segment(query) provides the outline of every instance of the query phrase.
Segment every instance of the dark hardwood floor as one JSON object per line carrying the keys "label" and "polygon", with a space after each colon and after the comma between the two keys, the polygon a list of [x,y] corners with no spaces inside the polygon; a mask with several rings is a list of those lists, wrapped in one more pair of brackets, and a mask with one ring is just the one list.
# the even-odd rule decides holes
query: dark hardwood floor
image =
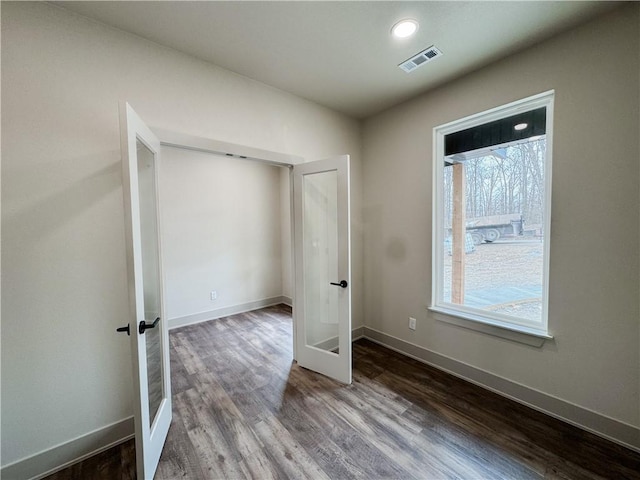
{"label": "dark hardwood floor", "polygon": [[[312,479],[386,478],[393,479],[540,479],[640,479],[640,454],[624,448],[365,340],[354,343],[353,384],[347,387],[292,363],[291,316],[287,306],[278,306],[173,330],[170,335],[174,417],[155,479],[307,478]],[[135,461],[132,441],[52,476],[50,480],[133,478]]]}

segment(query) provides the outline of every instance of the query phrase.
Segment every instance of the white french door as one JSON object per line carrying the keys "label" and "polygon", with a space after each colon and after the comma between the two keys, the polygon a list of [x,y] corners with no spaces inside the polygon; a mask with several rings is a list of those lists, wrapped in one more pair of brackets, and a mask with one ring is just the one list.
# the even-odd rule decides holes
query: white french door
{"label": "white french door", "polygon": [[295,288],[296,360],[301,366],[333,378],[347,384],[351,383],[352,352],[351,337],[350,222],[349,155],[337,157],[293,166],[295,279]]}
{"label": "white french door", "polygon": [[133,364],[135,440],[137,476],[139,480],[153,479],[171,421],[172,413],[170,379],[168,329],[165,314],[159,226],[158,181],[159,141],[128,104],[122,103],[120,107],[120,118],[127,256],[130,306],[129,324],[117,330],[130,333]]}

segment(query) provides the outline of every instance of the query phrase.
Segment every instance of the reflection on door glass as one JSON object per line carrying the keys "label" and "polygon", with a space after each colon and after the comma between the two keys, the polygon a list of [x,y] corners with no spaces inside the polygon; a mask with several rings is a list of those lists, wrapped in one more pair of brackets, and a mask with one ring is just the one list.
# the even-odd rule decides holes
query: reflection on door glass
{"label": "reflection on door glass", "polygon": [[305,328],[307,345],[336,353],[339,344],[338,315],[338,298],[340,287],[332,286],[329,282],[338,282],[338,240],[337,217],[337,171],[327,171],[303,176],[303,202],[304,208],[303,239],[305,297]]}
{"label": "reflection on door glass", "polygon": [[[151,323],[161,315],[160,306],[160,282],[157,214],[156,205],[155,165],[154,154],[142,143],[137,140],[138,178],[143,274],[144,308],[146,323]],[[162,378],[161,329],[160,322],[155,328],[147,329],[144,335],[146,347],[148,392],[149,396],[149,426],[152,426],[164,394],[164,388]]]}

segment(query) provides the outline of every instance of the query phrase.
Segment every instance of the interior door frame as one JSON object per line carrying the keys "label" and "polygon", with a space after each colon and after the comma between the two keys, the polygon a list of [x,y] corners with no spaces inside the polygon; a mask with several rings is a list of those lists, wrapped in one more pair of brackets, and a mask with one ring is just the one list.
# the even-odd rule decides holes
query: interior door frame
{"label": "interior door frame", "polygon": [[[305,158],[301,156],[271,151],[223,141],[180,133],[164,129],[151,127],[151,129],[160,140],[160,146],[196,151],[235,158],[242,160],[250,160],[275,166],[288,168],[289,172],[290,220],[291,230],[290,234],[291,250],[290,254],[292,279],[295,283],[296,268],[295,263],[294,213],[293,166],[305,163]],[[295,288],[294,283],[292,293],[292,311],[293,359],[297,361],[296,341],[298,332],[297,327]]]}

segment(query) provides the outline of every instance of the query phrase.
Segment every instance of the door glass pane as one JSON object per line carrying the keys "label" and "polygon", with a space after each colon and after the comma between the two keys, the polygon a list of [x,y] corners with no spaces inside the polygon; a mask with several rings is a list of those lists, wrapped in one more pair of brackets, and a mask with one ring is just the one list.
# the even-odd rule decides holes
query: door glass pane
{"label": "door glass pane", "polygon": [[305,312],[306,345],[337,353],[339,343],[338,316],[338,296],[342,287],[330,285],[330,282],[339,282],[338,272],[337,183],[337,171],[330,171],[305,175],[303,179],[303,203],[304,207],[303,236]]}
{"label": "door glass pane", "polygon": [[[137,143],[138,177],[143,274],[144,307],[145,321],[150,324],[161,315],[160,308],[159,258],[155,174],[155,160],[153,152],[138,139]],[[164,395],[162,377],[161,338],[159,323],[155,328],[147,329],[143,336],[146,344],[148,390],[149,396],[149,423],[151,427]]]}

